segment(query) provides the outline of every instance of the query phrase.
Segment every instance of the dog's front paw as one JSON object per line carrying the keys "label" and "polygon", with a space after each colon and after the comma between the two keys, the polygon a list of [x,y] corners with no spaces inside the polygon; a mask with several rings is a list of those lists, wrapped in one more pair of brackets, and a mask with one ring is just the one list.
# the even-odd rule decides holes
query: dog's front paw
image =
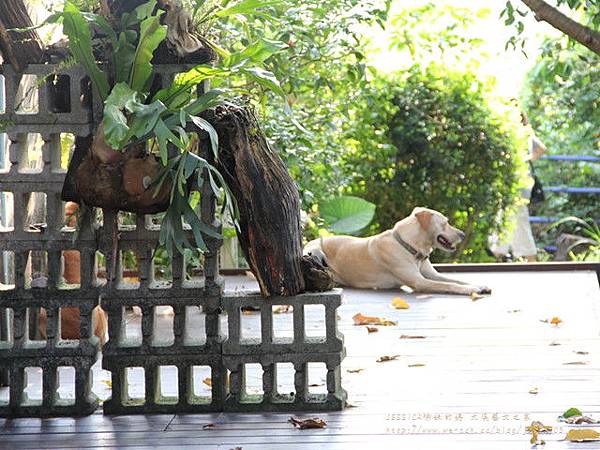
{"label": "dog's front paw", "polygon": [[492,292],[491,288],[490,288],[486,286],[479,286],[477,292],[479,294],[491,294]]}

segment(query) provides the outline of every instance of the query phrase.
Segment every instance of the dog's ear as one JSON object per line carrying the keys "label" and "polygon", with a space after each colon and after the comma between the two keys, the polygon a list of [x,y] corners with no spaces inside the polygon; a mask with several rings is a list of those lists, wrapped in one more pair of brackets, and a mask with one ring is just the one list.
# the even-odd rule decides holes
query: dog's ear
{"label": "dog's ear", "polygon": [[414,213],[416,214],[414,214],[423,230],[428,230],[430,225],[431,219],[433,215],[431,212],[425,209],[421,209],[418,211]]}

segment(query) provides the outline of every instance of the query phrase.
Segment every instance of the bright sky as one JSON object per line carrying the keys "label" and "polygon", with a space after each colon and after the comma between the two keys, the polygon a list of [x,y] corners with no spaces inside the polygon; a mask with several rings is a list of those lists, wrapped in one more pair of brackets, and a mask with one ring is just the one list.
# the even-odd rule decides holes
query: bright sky
{"label": "bright sky", "polygon": [[[505,49],[506,42],[514,33],[514,29],[505,25],[503,19],[498,18],[506,3],[506,0],[433,0],[436,5],[450,4],[457,7],[469,9],[475,11],[485,7],[491,11],[484,19],[475,19],[475,24],[470,29],[469,36],[483,39],[482,49],[488,56],[487,60],[480,61],[479,73],[484,77],[491,76],[495,77],[497,81],[497,92],[499,96],[510,98],[518,96],[522,86],[525,74],[534,63],[537,57],[540,45],[545,35],[552,34],[553,30],[548,24],[537,22],[530,14],[524,18],[525,26],[524,34],[527,38],[527,44],[525,48],[528,58],[519,50]],[[374,45],[380,49],[379,53],[371,54],[372,64],[379,69],[385,71],[392,71],[397,70],[406,64],[406,60],[387,48],[389,37],[393,30],[389,29],[385,31],[374,27],[370,34]],[[425,0],[413,0],[409,2],[402,0],[395,0],[392,5],[391,17],[403,8],[416,6],[429,2]],[[512,4],[519,5],[517,1]],[[525,6],[520,7],[525,10]]]}

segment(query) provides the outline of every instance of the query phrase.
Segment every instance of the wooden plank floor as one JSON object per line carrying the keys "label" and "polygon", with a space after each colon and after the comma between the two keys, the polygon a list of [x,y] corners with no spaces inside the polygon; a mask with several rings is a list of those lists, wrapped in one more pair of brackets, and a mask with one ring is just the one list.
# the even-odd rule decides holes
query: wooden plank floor
{"label": "wooden plank floor", "polygon": [[[0,449],[128,448],[263,449],[363,449],[367,447],[411,450],[452,448],[480,450],[506,450],[531,448],[524,428],[534,420],[557,426],[557,432],[544,436],[547,450],[573,448],[600,449],[600,443],[569,443],[562,440],[567,429],[555,419],[567,408],[574,406],[600,419],[600,292],[595,274],[591,272],[548,273],[465,273],[455,277],[492,286],[494,295],[474,302],[470,298],[450,296],[421,296],[390,291],[345,290],[345,302],[339,311],[341,329],[345,336],[348,355],[343,365],[343,385],[348,392],[352,407],[342,412],[317,414],[329,424],[326,429],[298,431],[286,422],[291,414],[232,414],[127,416],[105,417],[99,413],[80,419],[72,418],[0,420]],[[365,327],[353,326],[351,317],[358,312],[398,321],[398,326],[380,327],[379,332],[369,334]],[[94,390],[103,398],[109,395],[108,374],[96,367]],[[397,294],[408,300],[411,309],[394,311],[389,304]],[[255,286],[252,282],[242,278],[228,279],[228,288]],[[274,320],[278,331],[291,322],[291,314],[281,314]],[[246,333],[255,330],[256,316],[244,316]],[[396,361],[377,363],[376,359],[384,355],[400,355]],[[555,316],[564,320],[558,327],[541,321]],[[318,385],[322,376],[317,367],[311,376]],[[314,323],[308,325],[318,331],[318,315],[315,311]],[[419,335],[425,339],[404,339],[401,335]],[[258,373],[251,381],[258,389],[260,382]],[[281,382],[293,386],[291,374]],[[134,331],[136,319],[134,315],[130,320]],[[208,423],[215,425],[209,429],[202,429]],[[358,373],[347,372],[354,369],[364,369]],[[200,389],[202,378],[200,374],[197,381]],[[538,394],[529,393],[536,387]]]}

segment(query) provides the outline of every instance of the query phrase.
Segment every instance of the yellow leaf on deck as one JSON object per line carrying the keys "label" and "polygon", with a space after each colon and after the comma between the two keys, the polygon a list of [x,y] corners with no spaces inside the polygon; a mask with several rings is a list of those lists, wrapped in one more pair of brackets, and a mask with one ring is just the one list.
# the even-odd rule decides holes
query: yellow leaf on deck
{"label": "yellow leaf on deck", "polygon": [[470,295],[472,301],[476,301],[484,297],[484,296],[481,295],[475,292],[472,292]]}
{"label": "yellow leaf on deck", "polygon": [[411,368],[416,367],[423,367],[426,365],[422,363],[416,363],[414,364],[410,364],[407,366]]}
{"label": "yellow leaf on deck", "polygon": [[365,316],[360,313],[358,313],[353,316],[353,320],[355,325],[375,325],[388,326],[392,326],[396,325],[396,322],[391,321],[383,319],[376,317]]}
{"label": "yellow leaf on deck", "polygon": [[595,441],[600,440],[600,433],[592,429],[583,428],[585,429],[573,429],[568,432],[565,438],[567,440],[573,442]]}
{"label": "yellow leaf on deck", "polygon": [[396,309],[409,309],[409,305],[406,300],[405,300],[400,297],[396,297],[392,299],[392,306]]}
{"label": "yellow leaf on deck", "polygon": [[390,356],[384,355],[386,356],[382,356],[377,359],[376,362],[380,363],[395,360],[401,355],[396,355]]}
{"label": "yellow leaf on deck", "polygon": [[212,379],[207,377],[203,381],[204,384],[210,387],[212,387]]}
{"label": "yellow leaf on deck", "polygon": [[112,380],[111,380],[105,379],[107,380],[101,380],[101,382],[105,384],[107,387],[112,388]]}
{"label": "yellow leaf on deck", "polygon": [[551,324],[557,326],[561,323],[563,322],[560,318],[555,316],[555,317],[552,318],[550,322]]}

